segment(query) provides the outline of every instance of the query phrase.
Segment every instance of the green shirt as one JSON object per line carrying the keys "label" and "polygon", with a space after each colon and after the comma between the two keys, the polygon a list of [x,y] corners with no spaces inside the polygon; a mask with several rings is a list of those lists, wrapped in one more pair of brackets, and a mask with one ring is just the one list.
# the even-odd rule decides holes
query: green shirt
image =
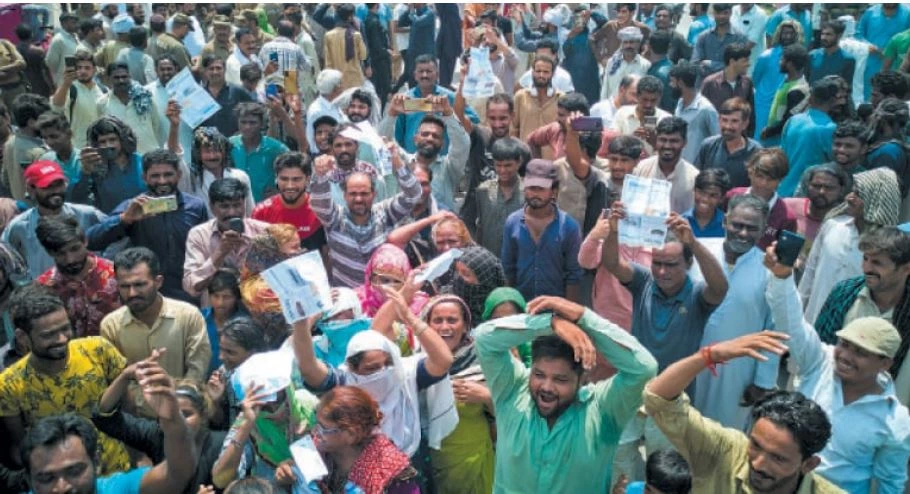
{"label": "green shirt", "polygon": [[285,144],[273,138],[266,136],[262,136],[259,146],[253,150],[246,150],[243,144],[242,136],[238,134],[228,139],[232,145],[231,156],[235,167],[247,173],[249,177],[254,201],[258,203],[275,193],[275,175],[273,164],[276,158],[290,149]]}
{"label": "green shirt", "polygon": [[476,351],[495,404],[497,428],[496,470],[493,492],[499,494],[607,493],[611,480],[613,458],[622,430],[641,404],[641,394],[646,382],[656,374],[657,362],[638,341],[624,330],[587,309],[577,325],[590,336],[599,353],[618,369],[618,374],[608,380],[583,386],[578,392],[577,399],[556,421],[551,430],[538,412],[528,389],[529,369],[511,356],[510,349],[539,336],[551,334],[551,315],[517,315],[485,323],[476,329]]}
{"label": "green shirt", "polygon": [[890,39],[883,51],[883,58],[892,60],[891,70],[898,71],[903,61],[904,57],[910,48],[910,30],[906,30],[897,34]]}

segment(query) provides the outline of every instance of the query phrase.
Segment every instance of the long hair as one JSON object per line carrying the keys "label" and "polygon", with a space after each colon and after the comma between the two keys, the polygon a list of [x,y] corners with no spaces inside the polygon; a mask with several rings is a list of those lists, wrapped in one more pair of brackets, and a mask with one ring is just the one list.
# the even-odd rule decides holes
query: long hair
{"label": "long hair", "polygon": [[203,185],[203,174],[205,169],[202,163],[201,156],[201,150],[203,146],[208,146],[213,148],[223,154],[222,165],[224,169],[233,168],[233,162],[231,156],[232,145],[226,136],[224,136],[216,127],[199,127],[194,132],[191,153],[191,183],[194,190],[201,189]]}
{"label": "long hair", "polygon": [[120,140],[122,149],[127,155],[131,155],[136,152],[137,146],[137,139],[131,127],[117,117],[108,115],[99,118],[91,124],[87,130],[87,141],[94,147],[98,147],[98,138],[102,135],[113,133],[117,134]]}
{"label": "long hair", "polygon": [[799,22],[795,20],[788,19],[781,22],[776,29],[772,38],[771,46],[776,46],[780,44],[780,32],[783,27],[788,26],[792,28],[796,31],[797,39],[795,43],[800,44],[804,43],[804,34],[802,26]]}

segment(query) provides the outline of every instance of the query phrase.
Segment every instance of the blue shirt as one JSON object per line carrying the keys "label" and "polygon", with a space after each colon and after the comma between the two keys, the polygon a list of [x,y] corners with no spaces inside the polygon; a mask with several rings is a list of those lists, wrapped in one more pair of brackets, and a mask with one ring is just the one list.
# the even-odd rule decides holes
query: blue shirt
{"label": "blue shirt", "polygon": [[789,158],[789,171],[778,187],[778,194],[783,197],[789,197],[793,196],[804,171],[811,166],[828,162],[833,160],[832,152],[833,136],[836,126],[832,119],[825,113],[815,108],[810,108],[807,112],[795,115],[788,120],[784,127],[780,146]]}
{"label": "blue shirt", "polygon": [[765,28],[765,32],[768,37],[773,37],[778,26],[785,20],[795,20],[800,23],[803,31],[804,44],[807,48],[812,40],[811,14],[810,9],[804,9],[801,13],[794,12],[788,4],[776,10],[769,18]]}
{"label": "blue shirt", "polygon": [[206,324],[207,333],[211,348],[211,356],[209,369],[206,375],[209,375],[216,370],[222,365],[220,358],[220,337],[214,315],[214,311],[212,307],[208,307],[201,310],[203,316]]}
{"label": "blue shirt", "polygon": [[695,216],[694,208],[683,213],[682,216],[688,220],[692,228],[694,236],[698,238],[711,237],[725,237],[725,230],[723,225],[724,219],[724,212],[719,208],[717,208],[713,217],[703,230],[700,226]]}
{"label": "blue shirt", "polygon": [[581,232],[577,221],[561,210],[556,209],[556,216],[541,234],[538,243],[534,242],[525,222],[525,210],[521,209],[508,216],[504,228],[501,258],[505,274],[510,286],[517,288],[528,301],[542,295],[565,296],[566,285],[574,285],[579,283],[582,273],[577,259],[581,241]]}
{"label": "blue shirt", "polygon": [[[856,27],[856,37],[874,45],[882,51],[893,36],[910,27],[910,9],[904,5],[898,4],[895,14],[890,17],[886,16],[881,4],[876,4],[868,7],[863,13]],[[875,59],[881,62],[881,57],[870,55],[869,60]]]}
{"label": "blue shirt", "polygon": [[687,40],[690,45],[694,45],[696,42],[699,35],[703,32],[716,27],[715,21],[706,14],[705,14],[694,19],[690,25],[689,31],[687,36]]}
{"label": "blue shirt", "polygon": [[266,198],[269,192],[275,190],[275,175],[273,165],[274,161],[279,155],[289,151],[288,147],[276,139],[266,136],[262,136],[259,146],[253,150],[247,150],[244,146],[240,134],[228,138],[232,145],[231,156],[235,167],[245,172],[249,175],[253,198],[257,203]]}
{"label": "blue shirt", "polygon": [[809,52],[809,65],[808,69],[807,80],[810,84],[829,75],[836,75],[840,76],[852,84],[855,68],[855,58],[839,47],[833,54],[828,55],[822,47]]}
{"label": "blue shirt", "polygon": [[110,476],[96,479],[95,494],[139,494],[141,485],[142,478],[152,467],[141,467],[129,471],[116,473]]}
{"label": "blue shirt", "polygon": [[142,156],[138,153],[133,153],[130,157],[129,162],[123,169],[113,164],[109,165],[107,172],[103,177],[93,174],[79,179],[74,188],[72,193],[76,198],[94,196],[94,206],[106,214],[110,214],[115,207],[122,202],[147,191],[147,187],[143,178],[142,167]]}
{"label": "blue shirt", "polygon": [[783,51],[779,45],[764,51],[756,61],[752,76],[755,92],[754,100],[755,104],[754,114],[756,124],[754,138],[759,139],[761,131],[767,125],[774,96],[785,79],[786,75],[781,73],[779,69],[780,61]]}
{"label": "blue shirt", "polygon": [[[409,153],[415,153],[417,150],[414,137],[426,112],[413,112],[400,115],[396,119],[394,136],[399,146]],[[455,96],[454,92],[438,85],[435,85],[432,95],[421,95],[419,87],[414,87],[407,92],[408,98],[419,98],[429,96],[435,96],[444,95],[448,97],[450,105],[454,106]],[[480,119],[473,109],[468,105],[465,106],[465,116],[475,125],[479,123]],[[449,140],[447,135],[440,155],[448,154]]]}

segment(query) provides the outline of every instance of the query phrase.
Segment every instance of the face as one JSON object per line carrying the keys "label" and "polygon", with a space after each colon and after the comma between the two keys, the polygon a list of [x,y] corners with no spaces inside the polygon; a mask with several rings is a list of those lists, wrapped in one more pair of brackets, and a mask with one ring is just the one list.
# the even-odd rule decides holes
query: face
{"label": "face", "polygon": [[621,46],[624,54],[628,59],[639,53],[641,44],[641,41],[635,40],[623,40]]}
{"label": "face", "polygon": [[143,24],[145,20],[145,15],[144,8],[142,4],[133,4],[133,12],[132,16],[137,25]]}
{"label": "face", "polygon": [[438,78],[438,70],[435,63],[423,63],[417,65],[414,70],[414,76],[417,83],[421,90],[426,93],[432,90],[436,83]]}
{"label": "face", "polygon": [[519,314],[522,312],[519,309],[514,303],[510,302],[504,302],[495,307],[491,314],[491,319],[495,319],[509,316]]}
{"label": "face", "polygon": [[655,111],[660,98],[660,93],[642,92],[638,92],[638,112],[644,115],[653,115]]}
{"label": "face", "polygon": [[548,207],[556,198],[556,193],[552,188],[548,188],[537,186],[524,187],[525,198],[526,204],[533,209],[540,209]]}
{"label": "face", "polygon": [[827,48],[831,48],[837,45],[838,41],[838,37],[834,30],[828,27],[822,29],[820,35],[820,39],[822,47]]}
{"label": "face", "polygon": [[231,31],[231,26],[219,25],[214,26],[213,31],[214,36],[216,41],[221,44],[225,44],[230,41]]}
{"label": "face", "polygon": [[256,52],[257,44],[256,40],[254,36],[250,34],[241,37],[238,43],[239,48],[244,55],[248,57]]}
{"label": "face", "polygon": [[730,20],[732,12],[731,10],[714,10],[714,18],[716,25],[721,26],[727,26],[730,24]]}
{"label": "face", "polygon": [[476,275],[476,274],[472,269],[462,262],[456,260],[455,265],[456,273],[466,284],[471,285],[475,285],[479,284],[479,280]]}
{"label": "face", "polygon": [[461,248],[465,247],[456,225],[454,222],[447,222],[437,227],[433,238],[435,249],[438,254],[442,254],[454,248]]}
{"label": "face", "polygon": [[44,189],[40,188],[29,186],[29,190],[35,198],[35,200],[38,205],[51,210],[59,210],[64,204],[65,193],[67,186],[65,180],[57,180]]}
{"label": "face", "polygon": [[177,189],[181,174],[177,168],[169,164],[152,164],[143,176],[149,191],[152,195],[160,197],[175,194]]}
{"label": "face", "polygon": [[178,397],[177,401],[178,401],[179,410],[185,421],[189,430],[191,437],[195,438],[198,435],[204,424],[204,420],[202,416],[189,398],[183,397]]}
{"label": "face", "polygon": [[238,119],[238,128],[241,135],[247,139],[254,139],[262,133],[263,124],[262,119],[254,115],[246,115]]}
{"label": "face", "polygon": [[655,12],[654,16],[655,26],[659,29],[667,29],[671,27],[671,23],[672,19],[669,10],[661,9]]}
{"label": "face", "polygon": [[494,167],[496,171],[499,182],[503,184],[513,184],[518,174],[519,164],[519,160],[496,160],[494,163]]}
{"label": "face", "polygon": [[486,116],[488,125],[494,138],[502,138],[509,135],[512,119],[512,115],[509,111],[509,106],[505,103],[490,103],[487,108],[487,112]]}
{"label": "face", "polygon": [[729,213],[724,219],[725,235],[725,240],[724,245],[727,250],[736,254],[742,254],[746,252],[754,246],[763,234],[764,221],[759,212],[747,207],[739,207]]}
{"label": "face", "polygon": [[702,188],[694,188],[694,194],[695,212],[703,216],[713,215],[723,200],[723,194],[721,188],[717,186],[709,186]]}
{"label": "face", "polygon": [[86,242],[76,240],[65,245],[59,250],[51,253],[52,256],[59,271],[66,275],[73,276],[80,274],[85,267],[88,261],[88,251]]}
{"label": "face", "polygon": [[774,195],[781,180],[771,178],[767,174],[750,169],[748,173],[751,183],[751,190],[753,194],[769,201]]}
{"label": "face", "polygon": [[892,360],[888,358],[873,353],[843,338],[839,338],[834,350],[835,374],[846,383],[868,382],[874,381],[879,373],[886,370],[891,366]]}
{"label": "face", "polygon": [[876,250],[867,250],[863,255],[863,261],[862,265],[865,278],[866,285],[872,293],[891,292],[898,290],[903,287],[910,272],[910,263],[902,266],[899,266],[884,253]]}
{"label": "face", "polygon": [[431,312],[428,323],[431,328],[444,340],[449,349],[453,351],[457,349],[461,344],[467,331],[466,324],[461,306],[455,302],[444,302],[436,305]]}
{"label": "face", "polygon": [[679,159],[683,148],[685,147],[686,141],[684,137],[677,133],[670,134],[657,134],[656,145],[660,162],[665,163],[676,163]]}
{"label": "face", "polygon": [[246,361],[252,353],[237,343],[233,340],[222,335],[219,340],[219,346],[220,350],[219,357],[229,371],[236,368]]}
{"label": "face", "polygon": [[367,120],[370,114],[370,106],[366,103],[357,99],[352,99],[347,109],[346,113],[350,121],[354,123],[358,123]]}
{"label": "face", "polygon": [[115,274],[118,285],[118,292],[122,303],[126,305],[134,315],[142,313],[153,305],[157,299],[159,290],[163,281],[162,275],[152,276],[148,266],[144,263],[141,263],[129,270],[121,268],[116,270]]}
{"label": "face", "polygon": [[432,192],[432,187],[430,178],[427,172],[421,168],[415,168],[413,172],[414,175],[421,187],[421,204],[427,205]]}
{"label": "face", "polygon": [[835,162],[844,167],[850,167],[861,162],[866,154],[866,145],[855,137],[835,137],[833,143],[834,158]]}
{"label": "face", "polygon": [[314,133],[314,139],[321,154],[331,153],[332,147],[329,138],[334,131],[335,126],[330,124],[323,124],[316,126]]}
{"label": "face", "polygon": [[110,74],[110,78],[113,90],[118,93],[124,93],[128,91],[131,85],[132,80],[129,74],[129,70],[122,69],[116,69]]}
{"label": "face", "polygon": [[377,272],[373,272],[370,277],[370,283],[371,287],[378,291],[381,299],[385,302],[385,296],[382,290],[384,288],[395,290],[400,290],[404,284],[402,280],[395,276],[388,275]]}
{"label": "face", "polygon": [[424,123],[418,128],[418,132],[415,134],[414,141],[417,147],[417,152],[422,156],[426,158],[435,158],[441,152],[444,142],[445,130],[439,126],[433,123]]}
{"label": "face", "polygon": [[633,12],[626,6],[622,6],[617,9],[617,19],[620,24],[624,24],[628,22],[631,18]]}
{"label": "face", "polygon": [[96,477],[94,464],[87,451],[81,439],[74,435],[70,435],[59,443],[51,446],[40,446],[34,449],[29,458],[30,468],[30,486],[35,494],[48,494],[65,492],[71,494],[94,494]]}
{"label": "face", "polygon": [[348,208],[352,215],[361,217],[366,215],[370,212],[373,202],[375,196],[370,179],[363,175],[357,175],[348,178],[345,194],[345,198]]}
{"label": "face", "polygon": [[529,390],[534,401],[538,412],[542,417],[555,419],[575,401],[580,382],[580,378],[569,362],[563,359],[541,357],[534,360],[532,364],[529,380]]}
{"label": "face", "polygon": [[622,181],[627,174],[633,171],[639,160],[627,157],[627,156],[615,153],[611,153],[607,155],[610,174],[612,180],[617,181]]}
{"label": "face", "polygon": [[533,71],[532,75],[534,86],[538,88],[546,88],[550,86],[553,74],[553,69],[551,64],[544,61],[537,61],[533,66]]}
{"label": "face", "polygon": [[381,371],[393,365],[390,355],[381,350],[368,350],[362,353],[362,357],[358,365],[351,371],[360,376],[368,376]]}
{"label": "face", "polygon": [[228,316],[234,313],[237,307],[238,298],[233,290],[227,289],[216,291],[216,292],[209,293],[209,300],[215,314],[223,316]]}
{"label": "face", "polygon": [[749,57],[744,57],[739,59],[734,59],[730,62],[733,69],[736,74],[746,74],[750,67],[751,63]]}
{"label": "face", "polygon": [[815,173],[808,183],[807,190],[807,197],[814,208],[822,210],[827,210],[839,202],[842,198],[843,188],[840,184],[837,178],[828,173]]}
{"label": "face", "polygon": [[778,426],[766,418],[760,418],[754,425],[750,435],[749,447],[747,453],[749,461],[749,485],[755,492],[774,492],[791,482],[795,483],[797,478],[801,475],[811,471],[812,458],[803,461],[799,448],[793,436],[786,428]]}
{"label": "face", "polygon": [[76,66],[76,77],[78,81],[84,84],[89,82],[93,78],[95,74],[95,66],[92,62],[88,61],[77,61]]}
{"label": "face", "polygon": [[229,228],[228,222],[230,219],[243,218],[245,211],[245,198],[239,198],[237,199],[229,199],[211,203],[210,207],[215,218],[219,229],[226,232]]}
{"label": "face", "polygon": [[294,204],[302,197],[306,190],[308,183],[308,178],[300,168],[285,168],[279,171],[276,181],[278,191],[283,201],[288,204]]}
{"label": "face", "polygon": [[337,423],[330,420],[321,409],[317,413],[317,422],[312,431],[314,442],[317,449],[321,452],[330,454],[344,449],[349,446],[360,443],[362,431],[342,429]]}
{"label": "face", "polygon": [[224,63],[220,60],[212,60],[204,70],[204,73],[207,81],[212,84],[218,85],[223,84],[225,79],[224,72]]}
{"label": "face", "polygon": [[112,148],[117,151],[113,154],[120,157],[123,153],[121,142],[118,134],[114,133],[109,134],[103,134],[98,137],[97,142],[96,148]]}
{"label": "face", "polygon": [[68,152],[72,150],[72,132],[69,130],[65,131],[55,128],[46,128],[41,130],[41,136],[45,142],[46,145],[59,154]]}
{"label": "face", "polygon": [[79,20],[77,19],[68,18],[61,23],[62,29],[69,33],[75,33],[79,26]]}
{"label": "face", "polygon": [[214,172],[223,168],[225,163],[225,157],[224,152],[216,147],[209,145],[202,145],[200,148],[200,160],[204,168],[209,171]]}
{"label": "face", "polygon": [[332,143],[332,153],[339,167],[346,169],[350,169],[355,165],[358,148],[357,141],[341,136],[336,136]]}
{"label": "face", "polygon": [[655,249],[653,253],[651,269],[652,275],[657,285],[666,295],[671,296],[675,295],[683,288],[686,281],[689,266],[686,262],[683,253],[683,247],[681,243],[677,242],[666,243],[662,249]]}
{"label": "face", "polygon": [[795,29],[790,26],[785,26],[780,29],[779,38],[780,44],[785,47],[795,43],[797,39],[797,35]]}
{"label": "face", "polygon": [[31,329],[27,332],[17,328],[17,335],[24,335],[33,356],[43,360],[61,361],[67,358],[68,352],[68,343],[73,336],[72,328],[65,309],[62,308],[31,321]]}
{"label": "face", "polygon": [[167,84],[173,77],[176,73],[176,67],[170,60],[164,59],[157,63],[156,68],[156,72],[160,82],[163,84]]}
{"label": "face", "polygon": [[744,120],[741,112],[736,111],[728,114],[723,114],[719,115],[719,124],[721,129],[721,133],[724,139],[729,141],[741,137],[748,126],[748,121]]}

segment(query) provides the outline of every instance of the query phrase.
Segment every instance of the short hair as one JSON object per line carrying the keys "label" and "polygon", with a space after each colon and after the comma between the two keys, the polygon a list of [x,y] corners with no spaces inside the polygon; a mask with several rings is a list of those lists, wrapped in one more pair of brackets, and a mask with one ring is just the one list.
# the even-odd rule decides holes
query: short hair
{"label": "short hair", "polygon": [[774,180],[782,180],[787,174],[789,170],[789,164],[787,156],[780,148],[767,148],[756,151],[747,162],[746,169],[765,175]]}
{"label": "short hair", "polygon": [[220,62],[224,67],[226,64],[226,60],[219,55],[215,53],[207,53],[201,57],[200,64],[202,68],[206,69],[216,62]]}
{"label": "short hair", "polygon": [[37,126],[40,131],[51,129],[57,130],[63,132],[70,130],[70,123],[64,114],[58,111],[53,110],[44,113],[39,116],[37,120]]}
{"label": "short hair", "polygon": [[687,138],[687,134],[688,124],[683,118],[672,116],[663,119],[656,125],[656,134],[658,135],[665,134],[663,135],[678,133],[685,141]]}
{"label": "short hair", "polygon": [[536,42],[535,47],[535,51],[542,49],[550,50],[554,57],[558,56],[558,51],[559,51],[557,43],[553,40],[548,38],[542,38]]}
{"label": "short hair", "polygon": [[801,180],[802,190],[808,190],[809,184],[817,173],[825,173],[837,179],[838,182],[842,189],[841,194],[841,199],[851,192],[853,187],[853,175],[849,173],[836,163],[832,162],[823,164],[811,166],[804,172]]}
{"label": "short hair", "polygon": [[788,430],[798,445],[803,459],[807,459],[823,450],[831,436],[831,425],[826,413],[819,405],[799,392],[772,391],[754,406],[751,413],[754,425],[759,419],[766,419],[778,426]]}
{"label": "short hair", "polygon": [[209,202],[213,204],[229,201],[244,200],[249,190],[246,184],[236,178],[226,177],[212,182],[208,190]]}
{"label": "short hair", "polygon": [[239,76],[241,81],[248,82],[257,81],[261,79],[263,74],[261,67],[255,62],[251,62],[243,65],[240,67]]}
{"label": "short hair", "polygon": [[433,179],[433,172],[429,165],[423,163],[415,160],[413,163],[413,168],[412,172],[417,173],[415,172],[420,171],[427,174],[428,179],[431,183]]}
{"label": "short hair", "polygon": [[491,153],[493,161],[517,161],[521,167],[526,164],[530,159],[530,150],[524,142],[515,137],[508,136],[494,141],[491,147]]}
{"label": "short hair", "polygon": [[84,38],[93,31],[100,27],[103,27],[103,21],[99,19],[89,18],[91,19],[86,19],[80,22],[79,29],[80,34],[82,38]]}
{"label": "short hair", "polygon": [[29,120],[36,120],[44,113],[52,109],[47,98],[34,93],[23,93],[14,98],[11,109],[14,123],[19,127],[27,127]]}
{"label": "short hair", "polygon": [[237,303],[240,304],[242,298],[239,283],[240,283],[238,274],[235,270],[224,268],[216,271],[210,280],[207,286],[207,293],[212,294],[227,290],[231,291],[237,299]]}
{"label": "short hair", "polygon": [[532,363],[541,358],[565,360],[570,366],[573,371],[580,377],[584,370],[581,363],[575,359],[574,351],[571,346],[559,337],[555,335],[546,335],[535,338],[532,343]]}
{"label": "short hair", "polygon": [[317,129],[320,125],[325,125],[338,126],[338,121],[333,117],[328,115],[324,115],[316,119],[313,123],[313,130]]}
{"label": "short hair", "polygon": [[74,216],[66,215],[61,217],[45,216],[40,217],[35,230],[36,237],[44,249],[50,253],[59,251],[72,242],[85,242],[86,238],[85,234]]}
{"label": "short hair", "polygon": [[811,88],[811,101],[817,104],[825,104],[830,103],[836,100],[840,87],[838,80],[834,78],[824,77],[812,83]]}
{"label": "short hair", "polygon": [[619,87],[621,89],[626,89],[635,84],[639,80],[640,76],[639,74],[628,74],[623,76],[620,80]]}
{"label": "short hair", "polygon": [[[285,37],[291,39],[294,37],[294,25],[291,21],[287,20],[279,20],[277,26],[276,31],[279,36]],[[345,4],[336,7],[336,14],[343,19],[345,18],[340,16],[341,12],[340,10]]]}
{"label": "short hair", "polygon": [[680,240],[671,230],[667,230],[665,238],[665,248],[667,244],[674,243],[679,243],[682,247],[682,255],[685,263],[689,266],[691,266],[693,262],[694,253],[691,247]]}
{"label": "short hair", "polygon": [[715,4],[711,4],[711,9],[712,7],[713,12],[722,12],[731,11],[732,9],[732,4],[726,3],[713,3]]}
{"label": "short hair", "polygon": [[239,120],[244,117],[253,116],[258,118],[264,124],[267,112],[266,106],[261,103],[252,101],[245,102],[239,103],[235,106],[233,111],[235,118]]}
{"label": "short hair", "polygon": [[419,55],[415,58],[414,65],[415,69],[417,65],[431,63],[438,68],[438,63],[436,58],[433,54],[425,53],[423,54]]}
{"label": "short hair", "polygon": [[36,320],[65,308],[64,304],[60,297],[49,288],[35,282],[16,288],[10,299],[10,314],[14,327],[27,333],[31,331]]}
{"label": "short hair", "polygon": [[172,166],[175,170],[180,171],[180,159],[178,155],[169,149],[155,149],[144,154],[142,158],[142,170],[143,174],[148,173],[152,166],[162,164]]}
{"label": "short hair", "polygon": [[114,259],[114,267],[115,273],[122,269],[128,271],[136,268],[141,264],[145,264],[148,268],[151,276],[155,277],[161,274],[161,268],[158,256],[152,251],[145,247],[130,247],[117,254]]}
{"label": "short hair", "polygon": [[514,113],[514,101],[511,95],[504,93],[496,93],[487,99],[485,105],[488,110],[491,104],[505,104],[508,106],[508,110],[510,114]]}
{"label": "short hair", "polygon": [[580,146],[586,155],[590,158],[595,158],[602,145],[602,140],[603,136],[602,132],[596,131],[585,131],[581,132],[578,132],[578,137]]}
{"label": "short hair", "polygon": [[355,12],[355,8],[354,4],[350,3],[343,3],[335,5],[335,14],[337,18],[343,21],[348,21],[353,17]]}
{"label": "short hair", "polygon": [[81,441],[90,461],[94,467],[97,454],[98,434],[95,428],[89,420],[75,413],[66,413],[58,415],[53,415],[42,418],[30,427],[26,433],[21,448],[21,460],[27,473],[31,473],[30,457],[33,451],[38,448],[50,448],[66,441],[68,437],[75,436]]}
{"label": "short hair", "polygon": [[316,82],[316,86],[320,95],[327,96],[331,94],[342,82],[343,77],[341,72],[335,69],[324,69],[317,75]]}
{"label": "short hair", "polygon": [[148,38],[148,31],[144,27],[136,26],[131,28],[129,32],[129,42],[131,46],[138,48],[142,48],[146,45]]}
{"label": "short hair", "polygon": [[372,95],[365,89],[361,88],[357,88],[351,93],[350,98],[351,101],[357,100],[366,105],[372,110],[373,100]]}
{"label": "short hair", "polygon": [[809,58],[807,48],[800,43],[794,43],[784,48],[782,56],[782,60],[786,63],[788,62],[792,64],[797,71],[803,71],[808,64]]}
{"label": "short hair", "polygon": [[859,243],[859,250],[863,252],[871,251],[883,253],[893,262],[898,266],[902,266],[910,262],[910,236],[894,226],[884,226],[879,228],[868,230],[861,235]]}
{"label": "short hair", "polygon": [[253,32],[249,28],[244,27],[238,28],[234,34],[234,38],[237,43],[239,43],[243,37],[249,35],[254,36]]}
{"label": "short hair", "polygon": [[[345,137],[341,135],[347,130],[352,128],[356,130],[356,126],[352,123],[347,122],[339,125],[333,130],[328,139],[328,143],[332,144],[340,137]],[[350,139],[355,141],[359,146],[359,142],[354,139]]]}
{"label": "short hair", "polygon": [[743,43],[733,43],[724,47],[723,58],[724,66],[728,65],[732,61],[750,57],[752,51]]}
{"label": "short hair", "polygon": [[554,58],[544,55],[536,55],[533,59],[531,66],[532,71],[537,62],[543,62],[549,64],[551,67],[551,71],[555,71],[556,66],[556,62]]}
{"label": "short hair", "polygon": [[637,91],[639,94],[643,93],[647,93],[660,95],[663,91],[663,84],[661,80],[654,76],[650,75],[645,75],[639,79],[637,86]]}
{"label": "short hair", "polygon": [[[109,64],[105,69],[107,75],[112,76],[113,72],[119,70],[126,70],[129,76],[129,65],[125,62],[120,62],[116,61]],[[132,78],[131,74],[130,76],[131,80]]]}
{"label": "short hair", "polygon": [[309,155],[295,151],[291,151],[280,154],[275,160],[273,166],[276,177],[283,169],[296,168],[301,170],[305,176],[309,177],[312,176],[312,161]]}
{"label": "short hair", "polygon": [[573,91],[559,97],[557,101],[557,107],[565,110],[569,112],[580,112],[586,116],[589,115],[590,107],[587,99],[583,93],[577,91]]}
{"label": "short hair", "polygon": [[608,154],[617,154],[628,158],[638,160],[641,156],[641,154],[644,144],[639,138],[629,135],[620,135],[611,140],[608,146]]}
{"label": "short hair", "polygon": [[762,219],[763,225],[766,224],[770,209],[768,202],[752,194],[740,194],[731,198],[727,206],[727,215],[729,216],[735,209],[740,207],[752,210],[759,213],[759,214]]}
{"label": "short hair", "polygon": [[15,33],[18,39],[23,42],[27,41],[31,41],[33,34],[31,27],[28,24],[22,23],[15,26]]}
{"label": "short hair", "polygon": [[275,490],[269,482],[259,477],[247,477],[232,481],[223,492],[225,494],[274,494]]}
{"label": "short hair", "polygon": [[653,32],[649,38],[648,44],[649,44],[653,53],[659,55],[664,55],[668,53],[672,40],[672,34],[668,31],[658,30]]}
{"label": "short hair", "polygon": [[618,3],[614,5],[617,12],[620,8],[625,7],[631,12],[635,12],[637,8],[637,4],[635,3]]}
{"label": "short hair", "polygon": [[168,53],[164,53],[159,55],[155,58],[155,68],[157,69],[160,62],[165,61],[169,61],[175,68],[179,68],[180,66],[173,55]]}
{"label": "short hair", "polygon": [[751,117],[752,107],[746,100],[740,97],[734,97],[725,100],[717,110],[719,115],[728,115],[734,113],[739,112],[743,121],[748,121]]}
{"label": "short hair", "polygon": [[654,451],[647,457],[645,478],[647,484],[652,486],[664,494],[690,494],[692,486],[692,482],[690,469],[686,460],[678,451],[670,449]]}
{"label": "short hair", "polygon": [[149,27],[152,33],[164,33],[166,30],[166,19],[157,17],[154,15],[149,16]]}
{"label": "short hair", "polygon": [[871,80],[872,87],[877,89],[881,93],[883,97],[887,97],[892,96],[902,100],[904,99],[908,90],[908,82],[906,76],[902,73],[892,70],[887,71],[882,71],[874,74]]}
{"label": "short hair", "polygon": [[694,185],[694,189],[703,191],[710,187],[718,187],[721,191],[722,196],[726,194],[731,188],[731,183],[729,175],[726,171],[720,168],[708,168],[699,172],[695,179]]}
{"label": "short hair", "polygon": [[845,31],[846,27],[844,23],[837,19],[833,19],[826,21],[821,24],[820,30],[827,28],[831,29],[838,37],[841,37]]}
{"label": "short hair", "polygon": [[854,138],[860,141],[861,144],[867,144],[870,134],[868,127],[862,122],[855,120],[847,120],[838,124],[833,135],[833,139],[840,138]]}
{"label": "short hair", "polygon": [[442,119],[432,114],[427,113],[421,120],[418,129],[424,125],[429,124],[435,125],[440,128],[445,132],[446,128],[445,123]]}
{"label": "short hair", "polygon": [[695,88],[696,81],[698,77],[698,65],[681,60],[669,70],[669,77],[674,78],[683,83],[688,88]]}
{"label": "short hair", "polygon": [[247,316],[234,317],[226,323],[222,329],[222,336],[227,338],[236,343],[245,350],[252,353],[267,351],[269,348],[263,329],[254,320]]}
{"label": "short hair", "polygon": [[73,56],[76,62],[90,62],[94,68],[95,65],[94,55],[90,52],[84,49],[78,48]]}

